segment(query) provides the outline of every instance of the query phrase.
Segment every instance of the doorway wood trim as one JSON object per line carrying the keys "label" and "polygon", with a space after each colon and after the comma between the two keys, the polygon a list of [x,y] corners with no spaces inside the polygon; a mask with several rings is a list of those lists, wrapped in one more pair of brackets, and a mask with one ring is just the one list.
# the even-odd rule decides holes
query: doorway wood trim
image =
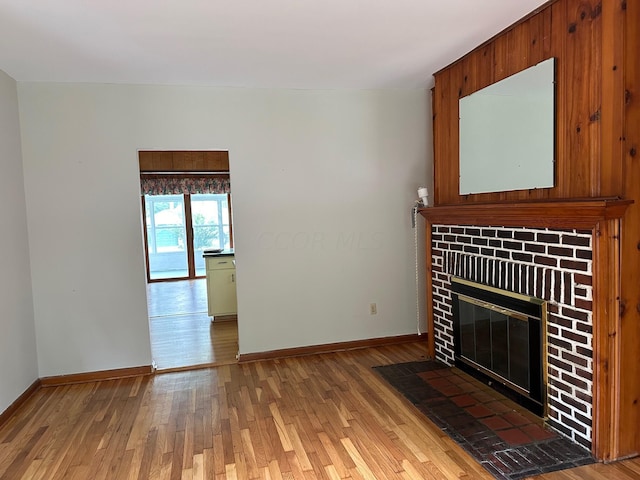
{"label": "doorway wood trim", "polygon": [[192,172],[212,173],[216,172],[229,172],[229,156],[228,151],[155,151],[139,150],[139,165],[141,173]]}

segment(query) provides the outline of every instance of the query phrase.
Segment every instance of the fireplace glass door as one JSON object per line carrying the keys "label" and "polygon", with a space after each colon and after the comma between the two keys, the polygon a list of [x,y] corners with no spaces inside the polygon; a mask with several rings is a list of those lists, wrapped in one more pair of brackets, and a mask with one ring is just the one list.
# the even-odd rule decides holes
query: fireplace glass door
{"label": "fireplace glass door", "polygon": [[546,315],[545,301],[454,278],[452,284],[454,349],[456,366],[501,391],[537,414],[543,414],[545,409],[544,362],[544,319]]}
{"label": "fireplace glass door", "polygon": [[496,374],[505,380],[528,392],[530,388],[529,355],[529,336],[528,317],[494,307],[488,308],[473,300],[459,295],[460,319],[460,353],[462,357]]}

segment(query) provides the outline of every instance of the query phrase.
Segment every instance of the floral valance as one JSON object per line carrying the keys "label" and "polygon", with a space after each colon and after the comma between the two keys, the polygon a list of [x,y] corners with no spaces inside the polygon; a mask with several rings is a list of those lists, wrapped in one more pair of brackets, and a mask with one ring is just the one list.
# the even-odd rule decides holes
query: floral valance
{"label": "floral valance", "polygon": [[161,177],[141,177],[141,195],[148,195],[192,194],[219,194],[230,193],[230,182],[228,176],[201,176],[197,177],[175,176],[165,176]]}

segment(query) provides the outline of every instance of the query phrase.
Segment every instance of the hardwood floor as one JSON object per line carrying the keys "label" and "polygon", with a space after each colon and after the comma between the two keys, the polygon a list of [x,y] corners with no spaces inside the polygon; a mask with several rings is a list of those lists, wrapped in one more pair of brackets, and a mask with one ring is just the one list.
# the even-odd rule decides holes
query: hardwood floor
{"label": "hardwood floor", "polygon": [[197,279],[166,282],[157,282],[148,284],[147,289],[152,355],[159,370],[172,370],[204,365],[222,365],[235,362],[238,351],[238,336],[237,321],[212,322],[207,313],[206,279]]}
{"label": "hardwood floor", "polygon": [[233,320],[212,322],[206,313],[151,318],[151,339],[153,356],[159,370],[173,369],[199,365],[220,365],[237,362],[236,357],[238,350],[238,334],[237,321]]}
{"label": "hardwood floor", "polygon": [[[371,366],[422,359],[426,350],[424,342],[244,364],[77,385],[42,388],[0,430],[0,480],[105,479],[397,479],[489,479],[493,478],[441,431],[377,376]],[[640,479],[640,461],[633,460],[611,465],[598,465],[539,477],[544,480],[585,478]]]}
{"label": "hardwood floor", "polygon": [[207,313],[207,304],[206,279],[196,279],[194,280],[182,280],[162,282],[155,282],[147,284],[147,295],[148,313],[150,318],[158,317],[162,317],[192,313]]}
{"label": "hardwood floor", "polygon": [[640,478],[640,458],[617,462],[610,464],[598,464],[576,468],[559,472],[532,477],[531,480],[635,480]]}

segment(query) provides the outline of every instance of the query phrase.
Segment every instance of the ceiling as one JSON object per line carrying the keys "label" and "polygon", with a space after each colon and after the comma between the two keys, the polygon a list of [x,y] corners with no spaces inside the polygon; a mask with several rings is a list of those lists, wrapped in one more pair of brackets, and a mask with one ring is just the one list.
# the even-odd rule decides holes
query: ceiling
{"label": "ceiling", "polygon": [[547,1],[537,0],[167,0],[0,0],[0,68],[18,81],[79,82],[192,85],[273,88],[422,88],[432,86],[431,75]]}

